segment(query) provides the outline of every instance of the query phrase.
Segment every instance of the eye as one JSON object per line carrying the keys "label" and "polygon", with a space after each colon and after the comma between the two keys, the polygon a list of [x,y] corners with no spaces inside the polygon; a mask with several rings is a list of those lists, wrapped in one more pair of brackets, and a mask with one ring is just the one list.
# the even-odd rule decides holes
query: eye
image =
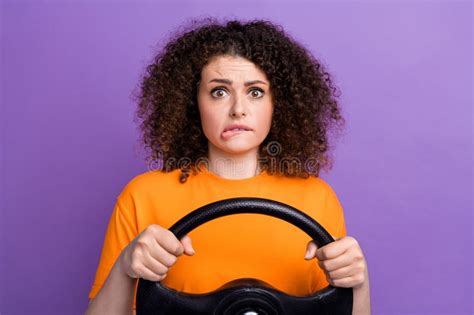
{"label": "eye", "polygon": [[[226,89],[222,87],[217,87],[211,91],[211,95],[216,98],[220,98],[224,96],[223,95],[221,91],[226,91]],[[264,92],[262,89],[258,88],[255,88],[250,90],[250,93],[252,93],[252,96],[257,96],[254,98],[259,98],[263,97]],[[259,96],[258,92],[262,94]],[[219,93],[216,93],[217,92]],[[255,93],[256,92],[258,93]]]}
{"label": "eye", "polygon": [[[255,88],[251,90],[251,93],[258,92],[262,93],[261,94],[261,96],[255,98],[259,98],[263,97],[264,91],[262,89],[258,88]],[[254,93],[253,95],[255,95]]]}
{"label": "eye", "polygon": [[213,92],[224,91],[225,91],[225,89],[221,87],[217,87],[219,88],[216,88],[211,91],[211,95],[216,98],[221,98],[222,94],[222,92],[221,94],[220,92],[218,96],[214,96],[217,95]]}

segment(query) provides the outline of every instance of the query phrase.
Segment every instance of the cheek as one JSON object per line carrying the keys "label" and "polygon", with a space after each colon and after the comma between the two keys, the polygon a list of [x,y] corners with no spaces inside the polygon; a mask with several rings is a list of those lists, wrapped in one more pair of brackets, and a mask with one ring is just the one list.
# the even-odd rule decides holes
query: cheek
{"label": "cheek", "polygon": [[212,115],[212,111],[209,104],[208,103],[205,96],[200,93],[199,92],[198,99],[198,108],[202,126],[202,129],[205,131],[212,129],[212,122],[213,124]]}
{"label": "cheek", "polygon": [[221,119],[219,117],[219,113],[206,106],[202,106],[200,109],[200,113],[202,128],[207,137],[212,137],[212,134],[218,131],[219,129]]}
{"label": "cheek", "polygon": [[272,118],[272,112],[273,110],[271,104],[267,104],[266,106],[262,108],[261,112],[260,112],[258,117],[259,117],[258,125],[263,126],[265,126],[265,132],[268,132],[271,126]]}

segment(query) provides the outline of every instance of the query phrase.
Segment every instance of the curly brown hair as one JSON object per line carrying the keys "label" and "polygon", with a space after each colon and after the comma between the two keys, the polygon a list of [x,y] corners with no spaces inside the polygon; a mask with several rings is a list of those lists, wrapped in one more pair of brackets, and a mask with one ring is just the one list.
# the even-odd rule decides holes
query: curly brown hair
{"label": "curly brown hair", "polygon": [[185,182],[191,171],[199,171],[199,164],[207,159],[208,141],[202,130],[197,100],[198,86],[203,68],[213,57],[226,55],[246,58],[264,72],[269,79],[274,108],[271,128],[265,140],[260,144],[258,162],[261,169],[291,177],[296,176],[306,178],[310,175],[318,177],[321,169],[330,169],[333,163],[330,153],[329,137],[331,131],[340,131],[345,123],[337,99],[338,91],[322,64],[305,48],[289,36],[282,27],[266,20],[253,20],[246,23],[234,20],[219,23],[215,18],[210,17],[199,20],[192,19],[188,26],[176,31],[147,67],[136,96],[138,103],[136,117],[140,122],[141,140],[148,152],[148,166],[158,162],[158,169],[165,172],[181,168],[181,181]]}

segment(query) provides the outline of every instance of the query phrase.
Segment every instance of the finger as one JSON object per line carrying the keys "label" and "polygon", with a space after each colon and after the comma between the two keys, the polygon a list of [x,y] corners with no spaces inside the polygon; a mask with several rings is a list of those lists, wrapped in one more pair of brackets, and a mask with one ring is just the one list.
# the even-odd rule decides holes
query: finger
{"label": "finger", "polygon": [[160,281],[166,278],[167,274],[161,275],[155,273],[147,267],[143,266],[141,271],[139,277],[140,278],[151,281]]}
{"label": "finger", "polygon": [[152,257],[149,253],[145,253],[143,259],[142,264],[147,268],[154,273],[158,275],[163,275],[167,273],[168,271],[168,267],[163,264],[159,261]]}
{"label": "finger", "polygon": [[173,254],[171,254],[166,250],[157,242],[154,243],[155,246],[150,246],[150,248],[148,248],[148,252],[151,257],[164,265],[169,268],[170,267],[176,263],[177,257]]}
{"label": "finger", "polygon": [[182,246],[183,244],[184,252],[184,253],[191,256],[195,254],[195,250],[193,249],[192,242],[191,238],[187,235],[185,235],[181,240]]}
{"label": "finger", "polygon": [[322,261],[318,261],[319,266],[324,270],[327,272],[334,271],[347,266],[351,265],[352,261],[350,255],[342,255],[335,258],[330,259]]}
{"label": "finger", "polygon": [[[307,249],[305,257],[306,260],[311,259],[315,257],[316,257],[316,253],[319,248],[318,247],[314,242],[315,241],[310,241],[309,243],[308,241]],[[331,237],[336,240],[340,238],[335,238],[334,236],[330,234]]]}
{"label": "finger", "polygon": [[352,276],[356,271],[357,270],[354,270],[353,266],[349,265],[351,266],[347,266],[334,270],[328,271],[327,276],[334,280]]}
{"label": "finger", "polygon": [[334,258],[339,256],[345,253],[350,246],[350,245],[343,241],[334,241],[320,248],[316,251],[316,257],[320,260],[325,260]]}
{"label": "finger", "polygon": [[313,241],[309,241],[311,242],[308,242],[307,248],[305,256],[305,259],[308,260],[314,258],[315,255],[318,247],[317,246]]}
{"label": "finger", "polygon": [[345,288],[349,288],[354,286],[355,281],[353,276],[349,277],[347,277],[339,279],[333,279],[326,277],[326,279],[332,286],[337,287]]}
{"label": "finger", "polygon": [[164,230],[161,230],[157,238],[158,243],[167,251],[171,254],[177,256],[181,256],[183,253],[184,249],[181,243],[171,231],[163,229]]}

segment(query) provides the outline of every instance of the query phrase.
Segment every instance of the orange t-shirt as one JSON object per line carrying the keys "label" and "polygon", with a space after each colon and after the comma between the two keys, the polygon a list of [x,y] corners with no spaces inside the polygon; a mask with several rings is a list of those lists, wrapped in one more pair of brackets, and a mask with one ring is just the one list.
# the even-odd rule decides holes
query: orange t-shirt
{"label": "orange t-shirt", "polygon": [[[133,178],[125,187],[117,198],[107,229],[100,259],[92,288],[89,294],[90,299],[94,299],[101,288],[120,253],[135,237],[151,224],[155,224],[168,228],[188,213],[206,204],[224,199],[238,197],[255,197],[271,199],[293,206],[311,216],[335,238],[346,236],[346,231],[343,210],[334,191],[329,184],[320,178],[312,177],[305,179],[271,175],[265,171],[254,177],[243,179],[225,179],[209,171],[204,166],[201,172],[196,175],[191,174],[185,183],[179,183],[180,170],[176,169],[167,173],[159,171],[148,171]],[[265,281],[277,289],[292,295],[301,296],[309,294],[326,287],[328,283],[315,258],[307,262],[304,257],[310,237],[300,229],[281,219],[259,214],[240,214],[222,217],[208,222],[188,233],[196,253],[192,256],[181,255],[169,270],[167,276],[162,282],[166,286],[186,293],[204,293],[212,291],[232,280],[243,278],[255,278]],[[135,308],[137,286],[135,286],[133,308]]]}

